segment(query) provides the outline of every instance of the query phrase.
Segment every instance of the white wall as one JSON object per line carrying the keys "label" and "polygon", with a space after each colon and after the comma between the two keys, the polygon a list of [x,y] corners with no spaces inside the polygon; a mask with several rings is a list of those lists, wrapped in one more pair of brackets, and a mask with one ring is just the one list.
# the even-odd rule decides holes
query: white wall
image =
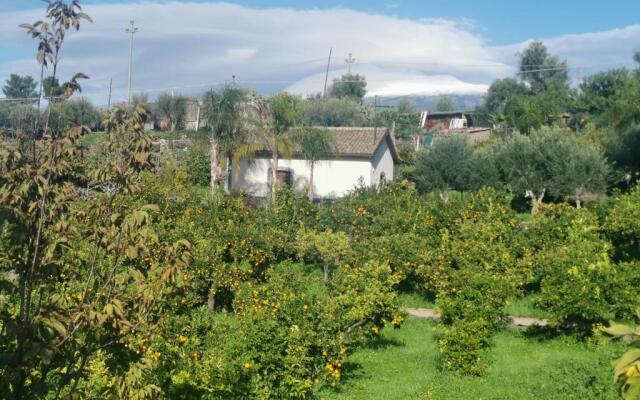
{"label": "white wall", "polygon": [[[371,185],[374,168],[369,160],[355,159],[351,160],[329,160],[316,162],[314,176],[315,196],[323,198],[335,198],[343,196],[354,189],[361,177],[365,185]],[[258,158],[250,162],[243,160],[240,164],[240,171],[232,180],[231,190],[241,190],[253,196],[265,197],[268,191],[270,159]],[[305,160],[295,160],[280,159],[277,168],[289,168],[292,172],[293,185],[299,190],[306,190],[309,181],[310,169],[309,163]]]}
{"label": "white wall", "polygon": [[384,171],[385,178],[388,183],[394,179],[394,160],[388,145],[387,140],[385,140],[378,149],[376,153],[373,158],[372,162],[374,170],[371,179],[372,185],[378,185],[380,182],[380,176]]}

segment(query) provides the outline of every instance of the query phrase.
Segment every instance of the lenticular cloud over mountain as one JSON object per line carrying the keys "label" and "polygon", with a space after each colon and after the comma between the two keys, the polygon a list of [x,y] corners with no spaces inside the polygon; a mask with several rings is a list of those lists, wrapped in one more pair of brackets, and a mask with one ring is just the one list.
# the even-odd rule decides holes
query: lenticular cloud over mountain
{"label": "lenticular cloud over mountain", "polygon": [[[151,98],[165,89],[192,95],[220,85],[235,76],[238,83],[267,94],[285,90],[303,94],[322,92],[329,49],[334,49],[329,81],[346,72],[345,59],[350,52],[354,57],[353,72],[367,76],[369,95],[389,96],[449,94],[482,94],[493,79],[514,75],[517,51],[525,44],[495,47],[487,43],[470,22],[441,19],[410,19],[338,8],[299,10],[287,8],[252,8],[228,3],[178,2],[154,3],[143,1],[131,3],[85,5],[86,12],[96,17],[94,24],[85,24],[79,33],[70,33],[64,55],[62,78],[66,79],[80,70],[93,78],[84,85],[85,93],[100,104],[106,103],[109,81],[113,77],[113,100],[118,101],[125,98],[127,76],[128,38],[124,30],[131,18],[141,30],[135,37],[134,56],[134,91],[147,91]],[[640,42],[640,27],[606,32],[549,39],[550,49],[569,61],[583,62],[599,52],[599,48],[609,48],[608,59],[630,60],[630,44]],[[0,51],[7,45],[27,49],[35,45],[17,25],[39,19],[43,13],[33,10],[0,13]],[[39,76],[34,54],[22,52],[12,59],[0,58],[0,81],[13,72]]]}

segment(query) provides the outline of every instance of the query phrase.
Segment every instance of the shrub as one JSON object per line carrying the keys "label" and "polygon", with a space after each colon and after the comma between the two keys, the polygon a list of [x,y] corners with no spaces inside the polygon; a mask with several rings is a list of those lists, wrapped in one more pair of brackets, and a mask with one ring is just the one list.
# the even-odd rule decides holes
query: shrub
{"label": "shrub", "polygon": [[187,98],[179,95],[177,96],[167,92],[163,92],[158,96],[153,113],[156,124],[161,125],[167,125],[163,127],[172,131],[184,128],[185,121],[187,114]]}
{"label": "shrub", "polygon": [[640,271],[634,263],[624,263],[616,264],[611,258],[612,246],[601,233],[598,218],[590,210],[576,209],[567,205],[542,205],[539,214],[533,218],[530,230],[530,243],[535,252],[533,272],[534,276],[533,283],[540,288],[536,298],[536,304],[549,312],[553,325],[577,325],[586,331],[590,330],[592,324],[605,321],[612,318],[629,316],[640,303],[635,289],[639,283]]}
{"label": "shrub", "polygon": [[[627,325],[615,324],[604,330],[607,333],[618,338],[626,337],[631,339],[630,349],[614,363],[614,373],[616,381],[618,382],[620,391],[624,398],[630,400],[637,399],[640,394],[640,326],[633,326]],[[636,313],[636,317],[640,320],[640,307]]]}
{"label": "shrub", "polygon": [[470,164],[474,150],[465,135],[451,135],[437,138],[430,147],[425,148],[418,156],[416,160],[416,169],[412,177],[417,183],[418,188],[424,192],[438,191],[443,201],[448,202],[448,190],[463,191],[469,189]]}
{"label": "shrub", "polygon": [[578,218],[568,227],[565,240],[556,244],[552,244],[544,251],[540,252],[537,262],[540,269],[540,292],[537,298],[537,304],[551,313],[551,322],[555,325],[577,324],[590,331],[592,323],[601,322],[617,317],[627,316],[638,304],[637,294],[634,287],[640,277],[640,271],[632,265],[623,264],[617,265],[610,259],[611,245],[594,233],[597,228],[587,219]]}
{"label": "shrub", "polygon": [[298,258],[302,260],[306,258],[315,261],[319,261],[322,263],[324,272],[324,282],[328,284],[330,277],[330,265],[338,265],[343,257],[349,252],[351,243],[349,237],[342,232],[334,232],[330,230],[318,232],[301,228],[296,239],[296,249],[298,253]]}
{"label": "shrub", "polygon": [[529,279],[531,272],[529,252],[518,231],[517,224],[505,205],[507,199],[501,193],[490,190],[483,190],[471,197],[461,210],[448,231],[444,230],[438,246],[432,250],[431,262],[419,270],[425,289],[436,293],[438,306],[442,312],[442,322],[445,326],[445,332],[439,343],[445,367],[462,374],[483,375],[489,365],[488,354],[492,336],[505,322],[504,307],[508,301],[516,297],[519,291]]}
{"label": "shrub", "polygon": [[502,308],[508,300],[514,297],[515,291],[508,281],[499,277],[493,277],[483,273],[460,271],[456,271],[450,278],[449,285],[438,294],[438,306],[442,313],[442,323],[452,325],[460,321],[473,320],[483,321],[490,331],[494,331],[502,326],[506,317]]}
{"label": "shrub", "polygon": [[361,126],[365,120],[364,111],[362,107],[358,102],[348,98],[325,98],[312,101],[305,111],[305,121],[308,125],[317,126],[337,127],[344,126]]}
{"label": "shrub", "polygon": [[637,185],[629,194],[623,195],[619,195],[615,197],[604,221],[604,230],[607,237],[611,239],[615,247],[615,257],[619,260],[627,260],[640,259],[640,185]]}
{"label": "shrub", "polygon": [[507,301],[515,295],[513,287],[504,279],[480,273],[459,271],[452,274],[449,284],[438,295],[437,303],[442,313],[442,321],[445,326],[445,332],[438,342],[445,368],[467,375],[483,375],[489,366],[488,349],[491,344],[491,335],[504,324],[506,318],[503,309]]}
{"label": "shrub", "polygon": [[80,98],[76,99],[72,99],[64,103],[64,118],[68,127],[77,126],[86,126],[93,130],[99,129],[101,124],[101,114],[95,107],[91,101],[87,98]]}
{"label": "shrub", "polygon": [[156,382],[170,398],[244,399],[249,398],[307,399],[319,385],[337,386],[341,380],[343,364],[351,351],[366,338],[375,337],[386,322],[399,326],[403,318],[398,314],[388,266],[371,264],[356,268],[347,267],[339,269],[329,288],[323,285],[320,273],[310,274],[303,266],[283,262],[267,272],[265,283],[260,285],[246,284],[237,292],[233,314],[218,314],[195,310],[187,315],[175,318],[160,340],[151,346],[162,361],[156,368]]}
{"label": "shrub", "polygon": [[447,369],[465,375],[483,376],[486,373],[489,365],[488,354],[487,348],[490,346],[490,339],[492,332],[484,321],[480,320],[472,320],[468,321],[460,321],[449,327],[445,328],[445,332],[441,337],[438,342],[439,349],[441,353],[443,366]]}
{"label": "shrub", "polygon": [[205,150],[200,148],[192,148],[188,150],[185,159],[185,167],[188,172],[189,182],[193,185],[202,186],[206,186],[210,185],[210,176],[211,174],[209,153]]}
{"label": "shrub", "polygon": [[511,283],[514,288],[521,288],[531,280],[531,260],[530,253],[522,232],[506,204],[506,199],[501,192],[485,189],[470,197],[447,227],[441,230],[441,235],[438,244],[429,250],[428,262],[416,271],[426,291],[437,294],[453,273],[457,271],[482,273],[491,276],[499,277]]}

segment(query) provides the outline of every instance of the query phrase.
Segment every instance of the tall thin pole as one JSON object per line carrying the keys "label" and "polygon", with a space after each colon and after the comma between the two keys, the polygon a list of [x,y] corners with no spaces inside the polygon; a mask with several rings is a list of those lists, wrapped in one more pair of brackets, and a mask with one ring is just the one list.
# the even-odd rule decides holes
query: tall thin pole
{"label": "tall thin pole", "polygon": [[332,55],[332,48],[330,48],[326,71],[324,85],[323,96],[321,97],[325,97],[326,95],[327,90],[328,78],[330,67]]}
{"label": "tall thin pole", "polygon": [[353,63],[355,63],[356,60],[352,57],[352,53],[350,53],[349,52],[347,60],[346,58],[345,61],[348,65],[348,73],[351,74],[351,67]]}
{"label": "tall thin pole", "polygon": [[43,90],[44,70],[44,64],[42,64],[41,67],[41,71],[39,87],[38,104],[38,111],[40,111],[41,107],[41,103],[43,95]]}
{"label": "tall thin pole", "polygon": [[109,88],[108,105],[109,110],[111,106],[112,92],[112,86],[113,80],[111,77],[110,82]]}
{"label": "tall thin pole", "polygon": [[132,75],[133,53],[133,42],[134,34],[140,30],[134,26],[135,23],[132,19],[130,22],[130,27],[125,31],[130,35],[129,58],[129,62],[128,85],[128,104],[130,104],[132,95]]}

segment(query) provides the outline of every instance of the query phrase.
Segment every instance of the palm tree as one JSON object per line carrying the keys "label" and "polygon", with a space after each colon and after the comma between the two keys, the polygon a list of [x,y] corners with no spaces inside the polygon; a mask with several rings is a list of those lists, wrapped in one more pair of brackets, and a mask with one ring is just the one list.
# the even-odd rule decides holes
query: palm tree
{"label": "palm tree", "polygon": [[226,170],[231,160],[237,161],[241,158],[250,154],[255,146],[255,140],[251,139],[253,121],[252,112],[253,108],[249,102],[246,91],[230,85],[219,92],[211,91],[205,95],[204,100],[211,135],[210,140],[211,195],[212,199],[216,199],[218,186],[224,177],[222,171]]}
{"label": "palm tree", "polygon": [[275,201],[277,185],[277,175],[279,154],[290,154],[293,143],[291,135],[296,127],[301,124],[305,105],[304,100],[296,96],[286,93],[281,93],[272,98],[269,105],[270,115],[264,133],[264,143],[271,155],[271,176],[272,180],[271,185],[271,200]]}
{"label": "palm tree", "polygon": [[295,139],[300,148],[302,154],[308,162],[310,167],[310,173],[308,189],[308,198],[312,201],[314,197],[314,168],[317,161],[330,157],[334,151],[334,139],[329,130],[325,129],[309,128],[302,128]]}

